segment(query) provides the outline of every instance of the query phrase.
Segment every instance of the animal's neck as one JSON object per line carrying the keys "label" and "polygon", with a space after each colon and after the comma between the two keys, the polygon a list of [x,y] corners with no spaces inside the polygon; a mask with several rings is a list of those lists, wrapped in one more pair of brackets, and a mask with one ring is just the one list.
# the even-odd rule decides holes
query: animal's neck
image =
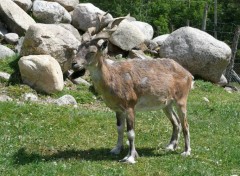
{"label": "animal's neck", "polygon": [[103,58],[99,58],[98,62],[93,65],[94,66],[89,67],[89,69],[91,76],[93,82],[95,87],[99,92],[100,93],[105,90],[105,92],[107,88],[110,80],[111,80],[111,76],[109,70],[110,68],[111,70],[111,65],[109,65],[104,59],[102,55],[101,57]]}

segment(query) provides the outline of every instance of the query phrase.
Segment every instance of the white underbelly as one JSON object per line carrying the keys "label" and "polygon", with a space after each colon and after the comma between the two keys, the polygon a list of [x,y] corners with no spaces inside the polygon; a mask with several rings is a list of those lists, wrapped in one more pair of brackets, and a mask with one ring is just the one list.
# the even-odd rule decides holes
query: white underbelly
{"label": "white underbelly", "polygon": [[152,97],[140,97],[135,107],[136,110],[139,111],[148,111],[157,110],[161,109],[165,107],[171,102],[172,102],[172,99],[167,99]]}

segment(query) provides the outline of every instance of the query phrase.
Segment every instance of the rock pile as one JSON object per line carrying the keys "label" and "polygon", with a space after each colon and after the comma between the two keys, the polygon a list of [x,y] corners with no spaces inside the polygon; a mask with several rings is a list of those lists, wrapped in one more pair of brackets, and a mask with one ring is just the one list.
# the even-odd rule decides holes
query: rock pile
{"label": "rock pile", "polygon": [[[81,43],[88,41],[96,34],[105,28],[110,26],[112,28],[117,24],[117,28],[110,38],[111,48],[109,48],[109,54],[116,56],[122,56],[127,58],[138,57],[144,59],[149,58],[146,53],[150,54],[154,57],[166,57],[175,60],[181,64],[193,74],[212,82],[223,85],[227,83],[223,73],[227,66],[231,55],[231,51],[229,47],[222,42],[215,39],[206,33],[194,28],[188,27],[184,27],[177,30],[170,34],[153,38],[154,33],[153,28],[150,24],[139,21],[129,16],[124,17],[113,18],[111,14],[107,13],[90,3],[81,3],[77,0],[0,0],[0,59],[12,56],[16,54],[20,55],[19,66],[23,82],[38,90],[48,93],[52,93],[63,90],[63,74],[67,73],[71,69],[71,65]],[[8,44],[16,47],[14,49],[7,48]],[[32,16],[28,14],[31,10]]]}

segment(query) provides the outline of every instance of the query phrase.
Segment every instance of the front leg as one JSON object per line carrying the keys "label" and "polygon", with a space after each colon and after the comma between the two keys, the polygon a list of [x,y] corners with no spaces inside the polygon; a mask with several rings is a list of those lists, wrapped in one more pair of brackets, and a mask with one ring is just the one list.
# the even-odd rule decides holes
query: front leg
{"label": "front leg", "polygon": [[172,136],[170,142],[167,147],[166,146],[167,151],[175,151],[177,147],[180,134],[181,127],[181,123],[179,119],[179,118],[175,112],[173,108],[173,105],[171,104],[169,105],[163,109],[164,111],[164,112],[170,121],[171,121],[173,128]]}
{"label": "front leg", "polygon": [[121,160],[119,161],[123,162],[130,163],[134,164],[136,162],[135,159],[136,158],[138,157],[138,154],[135,148],[134,140],[135,140],[134,123],[134,118],[135,118],[134,114],[134,110],[132,108],[127,111],[126,121],[127,119],[127,134],[129,142],[129,150],[128,155]]}
{"label": "front leg", "polygon": [[125,121],[125,117],[124,113],[118,112],[116,112],[117,125],[117,129],[118,135],[117,143],[116,147],[111,150],[110,153],[114,154],[118,154],[122,151],[123,147],[123,139],[124,135]]}

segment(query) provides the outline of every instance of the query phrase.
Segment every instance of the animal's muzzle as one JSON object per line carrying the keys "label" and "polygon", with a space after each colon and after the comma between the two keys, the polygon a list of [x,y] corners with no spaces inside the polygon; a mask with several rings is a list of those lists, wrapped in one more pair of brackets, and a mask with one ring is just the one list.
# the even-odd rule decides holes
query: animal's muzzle
{"label": "animal's muzzle", "polygon": [[76,71],[75,71],[70,75],[70,79],[75,79],[84,75],[86,71],[86,70],[84,67],[83,69]]}

